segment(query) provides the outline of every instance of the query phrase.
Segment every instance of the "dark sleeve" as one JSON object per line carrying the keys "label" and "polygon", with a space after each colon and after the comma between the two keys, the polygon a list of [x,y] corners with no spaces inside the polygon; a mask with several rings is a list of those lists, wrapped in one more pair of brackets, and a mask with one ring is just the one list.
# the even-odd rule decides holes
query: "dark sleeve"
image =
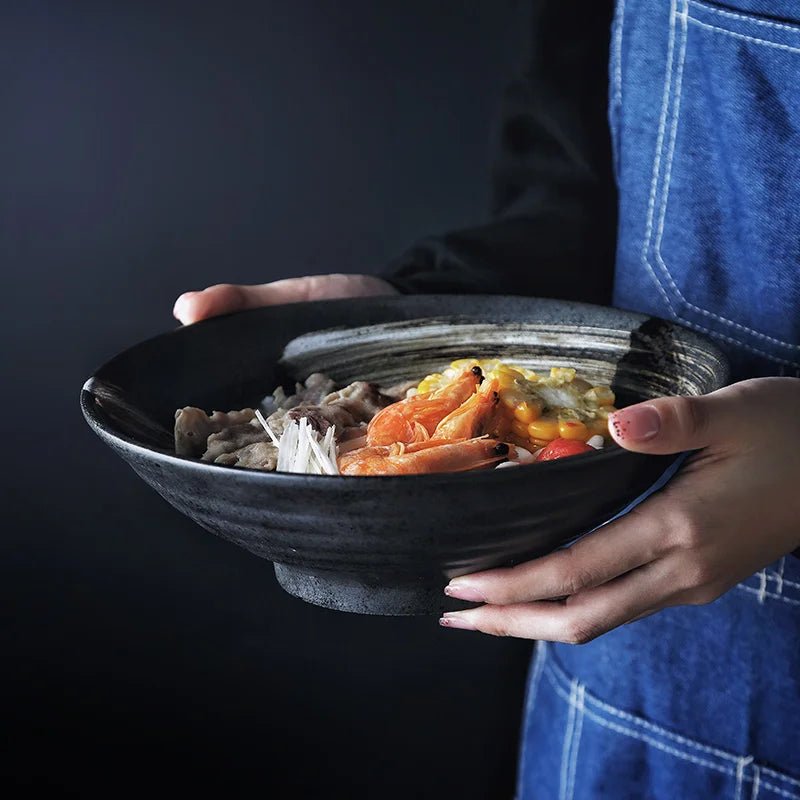
{"label": "dark sleeve", "polygon": [[609,41],[613,4],[610,0],[533,0],[528,7],[529,42],[522,73],[505,88],[493,134],[490,219],[485,225],[426,238],[395,259],[381,275],[404,293],[506,293],[570,299],[606,304],[610,302],[616,234],[616,202],[607,114]]}

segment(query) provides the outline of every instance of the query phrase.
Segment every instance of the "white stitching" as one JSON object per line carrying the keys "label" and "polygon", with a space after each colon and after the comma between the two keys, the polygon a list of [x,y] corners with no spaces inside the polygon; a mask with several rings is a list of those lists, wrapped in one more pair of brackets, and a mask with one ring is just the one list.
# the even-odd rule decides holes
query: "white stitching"
{"label": "white stitching", "polygon": [[698,25],[713,30],[715,30],[733,37],[762,44],[783,50],[800,53],[800,48],[775,42],[768,40],[736,32],[717,26],[706,23],[689,16],[688,19]]}
{"label": "white stitching", "polygon": [[708,12],[714,13],[751,23],[787,30],[795,34],[800,33],[800,29],[796,26],[747,16],[708,6],[695,0],[689,0],[690,3]]}
{"label": "white stitching", "polygon": [[[625,720],[635,725],[640,725],[656,734],[672,740],[682,745],[693,747],[703,752],[732,762],[737,760],[736,756],[713,747],[699,743],[668,730],[660,726],[610,705],[590,694],[586,697],[590,703],[605,712]],[[559,678],[564,683],[568,683],[570,679],[554,661],[548,664],[548,672]]]}
{"label": "white stitching", "polygon": [[573,679],[571,683],[569,699],[569,714],[562,747],[559,800],[567,800],[568,780],[568,772],[569,758],[573,741],[576,707],[575,698],[578,684],[577,679]]}
{"label": "white stitching", "polygon": [[675,18],[676,0],[671,0],[669,23],[669,34],[664,91],[653,165],[653,174],[648,206],[646,229],[641,258],[672,314],[677,316],[668,295],[647,259],[647,253],[650,247],[655,209],[655,204],[663,143],[663,139],[666,128],[667,111],[669,107],[670,101],[675,35]]}
{"label": "white stitching", "polygon": [[570,761],[567,778],[567,800],[572,800],[574,793],[578,751],[580,745],[585,707],[584,701],[585,687],[578,682],[576,696],[576,724],[570,756]]}
{"label": "white stitching", "polygon": [[789,800],[797,800],[800,796],[796,793],[785,790],[775,786],[759,778],[759,786],[762,786],[783,797],[789,798]]}
{"label": "white stitching", "polygon": [[[666,213],[671,171],[679,116],[684,61],[688,37],[687,20],[691,20],[699,25],[766,44],[792,50],[797,49],[753,37],[748,37],[703,23],[688,15],[688,11],[683,11],[680,16],[684,26],[684,39],[677,74],[670,147],[660,203],[660,220],[657,242],[653,247],[653,251],[667,277],[668,283],[683,303],[698,313],[752,335],[757,338],[793,350],[800,350],[800,346],[766,335],[695,305],[684,297],[671,275],[661,253],[661,244]],[[666,113],[669,103],[666,97],[671,88],[671,75],[676,13],[673,0],[670,15],[670,43],[667,64],[668,78],[665,84],[665,101],[659,126],[654,172],[650,201],[648,205],[648,220],[642,259],[671,311],[680,320],[694,328],[727,341],[776,362],[795,367],[797,362],[779,358],[734,339],[689,322],[676,312],[671,301],[647,258],[647,253],[651,246],[655,200],[666,119]]]}
{"label": "white stitching", "polygon": [[756,800],[759,792],[760,775],[758,766],[754,764],[753,767],[754,776],[753,779],[753,783],[750,800]]}
{"label": "white stitching", "polygon": [[759,578],[758,603],[763,605],[766,594],[767,588],[766,574],[765,570],[760,570],[757,574]]}
{"label": "white stitching", "polygon": [[753,762],[753,756],[751,755],[746,757],[742,757],[738,760],[736,773],[736,777],[735,800],[740,800],[742,787],[744,768]]}
{"label": "white stitching", "polygon": [[[525,715],[525,720],[531,720],[538,695],[538,691],[547,656],[547,643],[538,639],[534,647],[534,668],[529,681]],[[527,736],[523,734],[520,756],[520,764],[526,763],[527,755]],[[521,768],[518,773],[517,788],[517,795],[521,798],[523,789],[523,777]]]}
{"label": "white stitching", "polygon": [[687,320],[676,314],[676,318],[688,327],[722,340],[726,341],[739,347],[775,362],[789,366],[795,369],[800,366],[800,362],[796,362],[781,358],[744,343],[727,335],[712,330],[699,324]]}
{"label": "white stitching", "polygon": [[[780,788],[760,780],[760,773],[768,774],[773,778],[794,786],[800,787],[800,781],[765,767],[759,767],[753,763],[753,756],[739,757],[713,747],[708,746],[674,733],[655,724],[614,707],[587,693],[584,686],[575,679],[571,680],[555,661],[548,661],[545,671],[549,682],[558,696],[568,703],[573,704],[572,694],[568,695],[558,682],[580,686],[580,703],[583,713],[594,721],[611,729],[648,743],[664,751],[698,764],[710,767],[731,776],[736,776],[743,768],[752,764],[755,775],[756,795],[760,784],[784,796],[797,800],[798,795],[788,793]],[[691,747],[724,761],[736,763],[736,770],[693,756],[689,753],[682,753],[643,734],[606,720],[585,707],[585,699],[599,709],[629,722],[650,730],[655,734],[682,745]]]}
{"label": "white stitching", "polygon": [[796,787],[800,788],[800,781],[762,766],[759,768],[761,773],[769,775]]}
{"label": "white stitching", "polygon": [[[653,738],[605,719],[587,708],[584,714],[598,724],[609,729],[647,743],[656,748],[682,759],[717,771],[730,776],[735,776],[734,770],[708,760],[697,757],[688,753],[684,753]],[[554,683],[549,669],[547,675],[555,692],[565,701],[569,703],[569,698],[558,685]]]}
{"label": "white stitching", "polygon": [[784,585],[783,576],[784,567],[785,563],[785,556],[780,559],[778,570],[776,577],[776,581],[777,585],[775,590],[777,594],[782,594]]}
{"label": "white stitching", "polygon": [[675,94],[672,100],[672,122],[670,128],[668,150],[666,161],[665,173],[662,185],[660,204],[660,218],[653,251],[665,272],[669,283],[680,299],[687,302],[678,289],[660,254],[660,248],[662,239],[670,186],[672,165],[679,118],[682,92],[682,83],[688,39],[688,32],[686,22],[688,15],[687,6],[684,1],[683,10],[680,16],[682,22],[683,36],[679,60],[676,72]]}
{"label": "white stitching", "polygon": [[[671,174],[680,111],[683,71],[688,35],[688,31],[684,29],[684,41],[679,65],[677,69],[676,91],[673,103],[674,107],[667,164],[660,206],[660,219],[656,242],[653,247],[654,254],[664,270],[671,288],[686,305],[695,311],[722,323],[733,327],[763,340],[795,350],[800,350],[800,345],[795,345],[759,332],[707,310],[692,303],[685,298],[672,277],[661,253],[661,246],[668,202]],[[692,17],[681,15],[682,20],[689,20],[701,25],[705,25]],[[713,28],[721,32],[732,33],[724,29],[709,25],[705,27]],[[772,44],[765,40],[757,40],[752,37],[746,37],[768,44]]]}
{"label": "white stitching", "polygon": [[753,756],[751,755],[746,757],[741,757],[737,760],[736,777],[736,782],[734,800],[741,800],[741,794],[744,768],[753,761]]}
{"label": "white stitching", "polygon": [[625,4],[625,0],[619,0],[617,11],[617,22],[614,35],[615,47],[614,82],[614,100],[615,106],[618,110],[622,105],[622,74],[621,59],[623,31]]}
{"label": "white stitching", "polygon": [[[779,600],[792,605],[800,606],[800,600],[793,599],[781,594],[780,595],[772,592],[764,591],[763,594],[764,598]],[[745,591],[761,596],[763,591],[740,583],[736,585],[736,588]],[[758,602],[763,602],[760,598]]]}

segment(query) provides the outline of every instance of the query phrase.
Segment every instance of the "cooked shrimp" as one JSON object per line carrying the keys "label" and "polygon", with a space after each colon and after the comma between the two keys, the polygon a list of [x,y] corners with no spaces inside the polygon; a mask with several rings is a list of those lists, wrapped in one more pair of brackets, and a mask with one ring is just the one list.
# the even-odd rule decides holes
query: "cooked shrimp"
{"label": "cooked shrimp", "polygon": [[377,413],[370,422],[367,429],[367,441],[370,446],[389,445],[399,442],[409,444],[424,441],[430,437],[440,422],[469,398],[483,379],[481,370],[478,368],[466,371],[453,381],[442,387],[426,393],[415,395],[387,406]]}
{"label": "cooked shrimp", "polygon": [[514,447],[496,439],[486,438],[476,438],[456,441],[440,441],[432,440],[404,445],[399,443],[388,446],[369,446],[346,453],[338,458],[339,472],[343,475],[392,475],[466,471],[494,465],[510,457]]}
{"label": "cooked shrimp", "polygon": [[450,440],[461,439],[470,439],[493,433],[499,420],[499,408],[498,380],[483,383],[477,391],[439,422],[430,438],[437,440],[444,439]]}

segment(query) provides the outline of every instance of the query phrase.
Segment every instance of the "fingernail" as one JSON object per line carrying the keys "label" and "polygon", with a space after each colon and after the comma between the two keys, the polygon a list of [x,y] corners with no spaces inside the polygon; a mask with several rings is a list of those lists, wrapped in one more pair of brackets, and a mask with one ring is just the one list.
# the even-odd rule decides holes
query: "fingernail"
{"label": "fingernail", "polygon": [[186,315],[188,299],[190,294],[194,292],[188,292],[179,296],[175,302],[173,309],[173,316],[183,323]]}
{"label": "fingernail", "polygon": [[466,601],[475,602],[485,602],[485,598],[482,592],[474,586],[458,580],[453,580],[445,587],[444,592],[447,596]]}
{"label": "fingernail", "polygon": [[469,620],[457,613],[447,612],[439,619],[439,624],[444,627],[467,630],[476,630],[476,627]]}
{"label": "fingernail", "polygon": [[645,441],[652,439],[660,432],[660,418],[656,409],[648,405],[639,405],[615,412],[609,419],[610,426],[616,438],[620,440]]}

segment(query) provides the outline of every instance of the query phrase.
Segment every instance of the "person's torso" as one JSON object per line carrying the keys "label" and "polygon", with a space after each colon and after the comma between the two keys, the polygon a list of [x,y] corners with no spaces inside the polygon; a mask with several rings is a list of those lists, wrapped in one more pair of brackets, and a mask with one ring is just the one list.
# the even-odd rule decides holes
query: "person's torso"
{"label": "person's torso", "polygon": [[[800,375],[800,0],[731,0],[724,4],[695,0],[619,0],[612,35],[609,113],[620,199],[619,230],[614,305],[677,321],[715,339],[730,357],[733,379],[762,375]],[[539,644],[530,679],[518,798],[800,798],[800,558],[788,555],[744,581],[708,606],[670,608],[580,646]]]}

